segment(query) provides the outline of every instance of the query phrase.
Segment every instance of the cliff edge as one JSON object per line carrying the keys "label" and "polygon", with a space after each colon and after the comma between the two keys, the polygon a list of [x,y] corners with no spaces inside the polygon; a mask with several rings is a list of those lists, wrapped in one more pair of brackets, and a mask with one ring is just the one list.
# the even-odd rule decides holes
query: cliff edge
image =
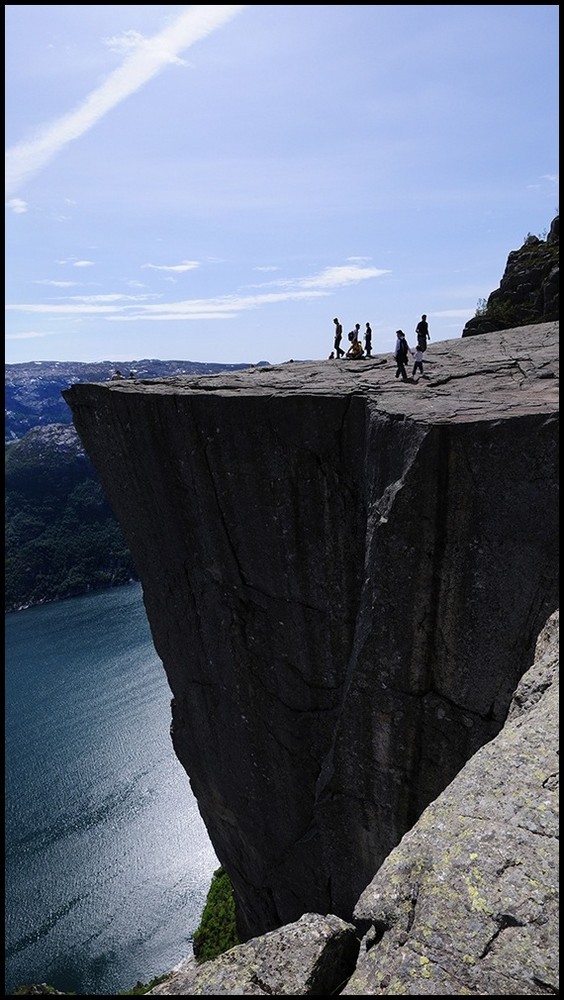
{"label": "cliff edge", "polygon": [[558,321],[431,344],[425,356],[425,379],[405,384],[396,382],[390,355],[355,361],[298,362],[200,378],[185,377],[74,385],[63,393],[82,441],[122,527],[140,577],[153,638],[173,692],[171,732],[175,750],[187,772],[217,856],[233,881],[243,941],[317,912],[350,921],[361,894],[394,847],[475,753],[500,733],[519,680],[532,663],[537,635],[558,604]]}

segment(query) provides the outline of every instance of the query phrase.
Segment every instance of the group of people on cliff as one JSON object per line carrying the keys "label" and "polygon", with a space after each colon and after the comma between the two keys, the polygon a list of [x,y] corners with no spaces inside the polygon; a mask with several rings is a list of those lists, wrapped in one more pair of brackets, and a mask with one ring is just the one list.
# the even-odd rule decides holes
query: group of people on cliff
{"label": "group of people on cliff", "polygon": [[[404,332],[400,329],[396,331],[396,342],[394,352],[394,357],[396,364],[395,378],[401,377],[403,381],[408,381],[406,368],[410,352],[414,358],[412,378],[419,372],[423,376],[423,355],[427,347],[427,343],[430,338],[429,327],[426,314],[422,314],[415,330],[417,339],[417,343],[414,349],[410,348]],[[335,329],[333,349],[329,356],[330,360],[346,357],[351,359],[368,358],[372,356],[372,332],[370,323],[366,321],[366,328],[364,334],[364,347],[361,341],[360,325],[358,322],[348,335],[350,346],[346,352],[342,349],[341,344],[343,334],[341,322],[336,316],[333,321]]]}

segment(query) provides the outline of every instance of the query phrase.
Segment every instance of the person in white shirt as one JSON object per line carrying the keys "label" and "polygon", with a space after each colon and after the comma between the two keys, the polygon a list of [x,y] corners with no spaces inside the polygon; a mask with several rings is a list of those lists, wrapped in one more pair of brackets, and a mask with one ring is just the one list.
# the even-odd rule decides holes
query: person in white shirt
{"label": "person in white shirt", "polygon": [[414,364],[412,374],[413,378],[418,370],[423,377],[423,350],[419,343],[413,352],[414,358]]}

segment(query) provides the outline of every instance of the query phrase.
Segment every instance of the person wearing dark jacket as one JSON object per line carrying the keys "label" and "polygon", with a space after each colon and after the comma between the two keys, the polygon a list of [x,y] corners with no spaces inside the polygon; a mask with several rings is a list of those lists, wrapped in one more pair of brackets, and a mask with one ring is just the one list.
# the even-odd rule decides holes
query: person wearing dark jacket
{"label": "person wearing dark jacket", "polygon": [[334,356],[338,359],[346,354],[345,353],[340,346],[342,338],[342,325],[338,318],[334,318],[335,329],[334,338],[334,348],[335,354]]}
{"label": "person wearing dark jacket", "polygon": [[405,337],[405,333],[401,329],[396,331],[396,342],[394,356],[396,363],[396,369],[395,378],[401,377],[404,382],[408,380],[405,366],[408,360],[409,354],[409,346]]}
{"label": "person wearing dark jacket", "polygon": [[429,329],[426,314],[422,314],[421,318],[416,327],[417,342],[421,350],[424,352],[427,346],[427,342],[430,337]]}
{"label": "person wearing dark jacket", "polygon": [[366,357],[371,357],[372,341],[372,332],[371,327],[369,322],[366,322],[365,337],[365,351]]}

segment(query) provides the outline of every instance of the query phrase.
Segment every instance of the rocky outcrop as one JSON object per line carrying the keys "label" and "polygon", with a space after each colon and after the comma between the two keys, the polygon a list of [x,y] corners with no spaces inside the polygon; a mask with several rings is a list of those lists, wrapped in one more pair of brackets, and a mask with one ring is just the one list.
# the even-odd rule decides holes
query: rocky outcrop
{"label": "rocky outcrop", "polygon": [[559,947],[558,700],[558,613],[553,615],[540,635],[535,663],[517,689],[506,724],[499,736],[479,751],[386,860],[355,906],[354,921],[368,928],[361,947],[361,959],[343,994],[354,995],[400,993],[446,995],[557,995],[559,991],[558,966]]}
{"label": "rocky outcrop", "polygon": [[176,752],[187,771],[218,858],[233,882],[243,940],[298,920],[305,913],[333,914],[350,923],[361,892],[400,840],[476,752],[500,733],[518,681],[531,664],[538,631],[558,605],[557,322],[433,344],[425,355],[426,377],[417,383],[397,383],[391,357],[357,361],[296,363],[208,377],[77,385],[65,391],[75,425],[121,523],[140,576],[153,637],[173,691],[172,736]]}
{"label": "rocky outcrop", "polygon": [[359,943],[354,926],[332,915],[304,914],[298,921],[234,948],[214,960],[198,965],[192,957],[179,964],[167,979],[148,992],[158,995],[331,995],[346,982],[354,966],[359,950]]}
{"label": "rocky outcrop", "polygon": [[463,337],[510,328],[519,325],[558,320],[559,316],[559,216],[553,219],[545,241],[529,233],[521,248],[509,254],[500,286],[490,294],[483,309],[467,322],[462,333]]}
{"label": "rocky outcrop", "polygon": [[149,992],[162,995],[558,995],[558,737],[558,700],[559,614],[552,615],[539,637],[534,664],[517,688],[505,726],[495,739],[478,751],[389,856],[356,904],[352,925],[331,916],[308,914],[295,923],[246,943],[199,967],[191,958],[180,964],[166,980]]}

